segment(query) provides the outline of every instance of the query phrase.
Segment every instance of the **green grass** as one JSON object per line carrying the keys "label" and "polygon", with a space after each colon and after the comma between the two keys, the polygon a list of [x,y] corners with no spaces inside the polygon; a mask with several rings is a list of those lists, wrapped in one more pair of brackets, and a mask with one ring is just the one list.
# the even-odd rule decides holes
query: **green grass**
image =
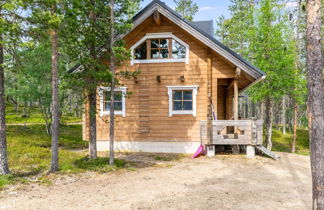
{"label": "green grass", "polygon": [[173,155],[168,154],[167,156],[160,156],[158,155],[154,156],[154,159],[160,161],[177,161],[183,158],[185,156],[181,154],[177,154]]}
{"label": "green grass", "polygon": [[[13,123],[45,123],[45,121],[43,119],[40,108],[28,108],[28,112],[29,116],[27,118],[22,116],[24,115],[22,113],[22,109],[20,106],[18,114],[15,112],[13,106],[7,106],[6,109],[6,121],[8,124]],[[74,123],[81,122],[81,118],[72,116],[64,115],[63,117],[62,115],[61,122],[64,123]]]}
{"label": "green grass", "polygon": [[[44,125],[30,125],[27,129],[22,126],[9,126],[7,130],[8,155],[10,171],[13,175],[4,176],[0,176],[0,189],[6,185],[17,182],[26,182],[28,177],[36,176],[41,176],[39,181],[42,183],[49,183],[45,176],[50,166],[51,152],[51,137],[46,134]],[[80,152],[70,151],[77,149],[87,149],[88,143],[82,140],[82,130],[81,125],[63,125],[60,129],[59,148],[59,157],[60,173],[71,173],[87,171],[92,171],[105,172],[119,169],[120,168],[129,167],[125,161],[116,159],[114,166],[108,166],[109,158],[99,158],[95,160],[91,160],[86,157],[84,153]]]}
{"label": "green grass", "polygon": [[[273,129],[273,137],[272,142],[273,140],[273,146],[272,150],[274,151],[285,152],[291,152],[292,134],[290,133],[285,134],[287,135],[283,135],[281,131],[276,129]],[[308,130],[304,129],[297,129],[296,149],[296,154],[307,155],[309,155],[309,141]]]}

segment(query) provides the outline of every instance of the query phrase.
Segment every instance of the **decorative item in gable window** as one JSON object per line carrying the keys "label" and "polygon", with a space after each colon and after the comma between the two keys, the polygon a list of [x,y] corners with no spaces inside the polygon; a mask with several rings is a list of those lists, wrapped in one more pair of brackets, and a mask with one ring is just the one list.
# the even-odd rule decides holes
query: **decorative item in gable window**
{"label": "decorative item in gable window", "polygon": [[[114,89],[115,91],[115,98],[114,96],[115,102],[114,101],[115,111],[115,115],[121,115],[124,117],[126,117],[126,106],[125,101],[126,103],[125,95],[126,97],[126,92],[127,88],[125,87],[119,87]],[[110,113],[110,102],[111,97],[110,92],[110,87],[101,87],[99,88],[100,106],[100,116],[109,115]]]}
{"label": "decorative item in gable window", "polygon": [[131,47],[132,59],[133,57],[131,64],[138,63],[154,63],[177,62],[182,62],[189,63],[189,45],[184,42],[171,33],[156,33],[152,34],[148,34],[145,36],[133,46]]}

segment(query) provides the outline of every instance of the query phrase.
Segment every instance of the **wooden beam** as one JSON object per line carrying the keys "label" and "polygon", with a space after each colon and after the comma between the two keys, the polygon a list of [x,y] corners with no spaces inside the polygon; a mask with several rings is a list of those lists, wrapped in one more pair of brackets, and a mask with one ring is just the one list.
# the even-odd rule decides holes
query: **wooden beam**
{"label": "wooden beam", "polygon": [[227,90],[231,89],[234,85],[234,83],[235,79],[228,85]]}
{"label": "wooden beam", "polygon": [[207,49],[207,108],[207,120],[208,138],[208,143],[211,143],[212,141],[212,117],[213,119],[212,110],[212,54],[210,50],[211,49]]}
{"label": "wooden beam", "polygon": [[234,97],[233,101],[234,115],[234,120],[238,120],[238,82],[236,78],[234,81]]}
{"label": "wooden beam", "polygon": [[159,12],[157,11],[155,11],[153,15],[153,19],[156,25],[160,26],[161,24],[161,16]]}
{"label": "wooden beam", "polygon": [[241,69],[237,67],[235,70],[235,79],[238,79],[240,77],[241,73]]}

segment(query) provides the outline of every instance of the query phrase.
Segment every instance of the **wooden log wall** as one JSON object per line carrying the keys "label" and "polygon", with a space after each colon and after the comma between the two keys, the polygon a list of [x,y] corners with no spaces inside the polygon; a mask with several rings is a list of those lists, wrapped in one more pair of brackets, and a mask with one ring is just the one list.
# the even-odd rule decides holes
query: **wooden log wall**
{"label": "wooden log wall", "polygon": [[[200,141],[200,120],[207,120],[210,104],[213,103],[217,118],[221,119],[225,118],[224,104],[226,97],[223,86],[217,85],[220,79],[234,78],[234,66],[215,53],[210,51],[207,46],[204,45],[182,29],[174,24],[163,16],[160,17],[159,25],[150,17],[124,38],[129,48],[148,33],[172,32],[172,33],[190,46],[190,63],[159,63],[137,64],[131,66],[129,62],[117,70],[140,70],[141,72],[136,81],[123,79],[121,81],[123,87],[127,87],[127,91],[131,92],[130,96],[126,98],[126,117],[116,115],[116,126],[115,137],[116,141]],[[199,85],[197,97],[197,116],[187,115],[175,115],[169,118],[169,99],[167,86],[186,86],[188,85]],[[100,117],[98,112],[97,119],[97,140],[109,140],[109,120],[108,116]],[[84,139],[89,139],[89,130],[88,115],[84,116],[85,122],[83,132]],[[179,80],[184,75],[184,81]],[[211,82],[208,86],[208,77]],[[99,96],[98,98],[98,108],[99,106]],[[227,112],[230,108],[226,107]]]}

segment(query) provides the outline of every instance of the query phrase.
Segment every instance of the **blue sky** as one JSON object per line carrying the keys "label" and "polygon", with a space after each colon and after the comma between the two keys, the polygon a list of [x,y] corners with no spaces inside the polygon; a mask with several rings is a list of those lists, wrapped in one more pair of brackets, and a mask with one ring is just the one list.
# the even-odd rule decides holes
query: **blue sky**
{"label": "blue sky", "polygon": [[[194,20],[214,20],[214,24],[216,19],[217,20],[219,16],[224,15],[225,17],[229,17],[229,13],[227,9],[230,4],[230,0],[192,0],[197,3],[199,7],[199,11],[194,18]],[[174,0],[160,0],[164,2],[168,5],[168,6],[174,9],[175,5],[173,1]],[[150,0],[144,0],[141,5],[144,7],[152,1]]]}

